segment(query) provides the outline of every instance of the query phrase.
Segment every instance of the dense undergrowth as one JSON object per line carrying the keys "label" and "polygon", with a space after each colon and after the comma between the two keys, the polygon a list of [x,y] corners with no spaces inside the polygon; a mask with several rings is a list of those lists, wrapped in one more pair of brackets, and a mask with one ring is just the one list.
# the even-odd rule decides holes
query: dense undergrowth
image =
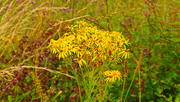
{"label": "dense undergrowth", "polygon": [[3,102],[122,102],[173,102],[180,102],[180,76],[180,63],[179,59],[180,47],[179,45],[180,41],[180,0],[90,0],[4,0],[0,0],[0,101]]}

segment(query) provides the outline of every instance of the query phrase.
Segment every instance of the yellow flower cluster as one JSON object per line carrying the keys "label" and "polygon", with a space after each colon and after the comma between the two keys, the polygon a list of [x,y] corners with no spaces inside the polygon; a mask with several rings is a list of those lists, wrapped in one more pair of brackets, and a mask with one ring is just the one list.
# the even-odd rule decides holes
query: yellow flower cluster
{"label": "yellow flower cluster", "polygon": [[118,70],[113,70],[111,71],[106,71],[102,74],[106,77],[108,77],[104,80],[107,82],[113,83],[117,80],[121,80],[122,75],[121,74]]}
{"label": "yellow flower cluster", "polygon": [[76,25],[68,27],[68,31],[62,37],[57,40],[51,39],[48,48],[50,48],[52,52],[57,54],[59,58],[64,58],[75,54],[77,58],[73,59],[76,60],[77,60],[80,66],[80,67],[85,64],[85,65],[89,64],[94,66],[95,67],[99,65],[102,65],[105,60],[110,60],[108,61],[114,62],[114,61],[118,62],[122,60],[122,58],[126,58],[129,57],[128,51],[130,50],[125,48],[127,47],[125,46],[129,45],[128,40],[125,40],[125,39],[121,33],[113,31],[113,32],[98,30],[96,26],[95,27],[83,21],[77,21]]}

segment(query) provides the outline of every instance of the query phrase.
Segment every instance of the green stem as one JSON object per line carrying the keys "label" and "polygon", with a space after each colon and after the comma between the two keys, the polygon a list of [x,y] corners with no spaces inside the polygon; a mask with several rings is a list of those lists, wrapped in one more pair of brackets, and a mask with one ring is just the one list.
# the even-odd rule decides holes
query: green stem
{"label": "green stem", "polygon": [[82,102],[81,92],[80,89],[80,85],[78,79],[78,75],[74,75],[77,76],[77,81],[79,90],[80,98],[81,102]]}
{"label": "green stem", "polygon": [[123,99],[124,90],[125,86],[125,82],[126,78],[124,76],[123,83],[123,89],[121,95],[121,99]]}
{"label": "green stem", "polygon": [[[75,71],[72,71],[75,76],[76,80],[78,84],[78,86],[80,97],[81,102],[82,102],[81,92],[80,88],[79,77],[78,79],[77,69],[75,69]],[[71,59],[72,58],[68,59],[69,62],[69,59],[71,63],[70,66],[71,64],[71,69],[74,70],[73,67],[73,64]]]}
{"label": "green stem", "polygon": [[124,102],[126,102],[126,99],[128,95],[130,89],[135,78],[135,74],[136,75],[134,72],[133,78],[129,87],[125,97]]}
{"label": "green stem", "polygon": [[[86,83],[90,83],[86,81],[84,75],[85,75],[82,68],[80,66],[80,69],[82,73],[82,79],[83,79],[82,83],[84,87],[86,92],[88,92],[88,88],[89,90],[88,85],[90,85]],[[89,72],[85,69],[88,67],[86,65],[86,68],[83,68],[87,71],[85,72]],[[88,98],[92,96],[89,96],[87,95]],[[88,74],[88,76],[89,76],[89,75]]]}

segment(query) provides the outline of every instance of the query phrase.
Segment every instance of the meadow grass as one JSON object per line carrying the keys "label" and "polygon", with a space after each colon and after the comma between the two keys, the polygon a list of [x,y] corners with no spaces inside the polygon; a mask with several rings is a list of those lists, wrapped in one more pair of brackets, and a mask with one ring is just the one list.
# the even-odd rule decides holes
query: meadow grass
{"label": "meadow grass", "polygon": [[[180,2],[177,0],[168,1],[170,0],[105,0],[44,0],[0,0],[0,87],[0,101],[3,102],[42,102],[115,102],[142,102],[180,102],[180,80],[179,73],[180,64],[179,60],[180,46],[179,47],[180,39],[180,12],[179,8]],[[109,59],[100,63],[96,63],[89,60],[85,60],[86,62],[90,61],[91,65],[80,64],[80,60],[74,59],[77,57],[76,52],[64,58],[58,58],[57,53],[53,53],[52,48],[48,47],[51,43],[52,39],[58,40],[66,36],[84,34],[83,28],[76,30],[76,24],[81,21],[85,22],[92,25],[91,31],[92,37],[88,38],[93,38],[94,30],[102,31],[103,34],[117,34],[112,31],[120,32],[124,38],[122,41],[129,41],[130,45],[125,45],[128,50],[124,49],[125,52],[120,53],[120,61],[116,62],[116,63]],[[121,76],[121,80],[111,80],[111,74],[115,70],[119,71]],[[71,45],[75,44],[81,48],[81,44],[72,40]],[[85,50],[98,47],[90,44]],[[126,51],[130,58],[124,58],[123,55]],[[106,71],[113,71],[106,76],[102,74]],[[92,40],[86,42],[86,40],[81,42],[82,43],[89,44]],[[98,53],[105,51],[104,46]],[[109,36],[103,42],[109,41]],[[106,81],[106,78],[109,78],[111,82]],[[105,52],[112,56],[111,52]],[[112,78],[119,78],[114,76]]]}

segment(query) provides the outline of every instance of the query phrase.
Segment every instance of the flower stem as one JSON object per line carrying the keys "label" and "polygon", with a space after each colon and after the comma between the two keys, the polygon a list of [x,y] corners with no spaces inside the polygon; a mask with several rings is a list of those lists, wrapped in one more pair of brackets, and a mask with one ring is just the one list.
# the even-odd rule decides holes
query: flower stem
{"label": "flower stem", "polygon": [[81,102],[82,102],[81,92],[80,88],[80,84],[78,78],[78,74],[77,76],[77,80],[79,91],[80,96],[79,94],[80,98]]}
{"label": "flower stem", "polygon": [[136,75],[134,72],[133,78],[129,87],[125,97],[124,102],[126,102],[126,99],[128,95],[130,89],[135,78],[135,74]]}
{"label": "flower stem", "polygon": [[72,70],[76,70],[74,71],[72,71],[75,76],[78,86],[79,92],[80,96],[79,94],[80,98],[81,102],[82,102],[81,92],[80,88],[79,77],[78,79],[77,69],[73,69],[73,65],[72,60],[71,58],[70,61],[72,63],[70,63]]}
{"label": "flower stem", "polygon": [[123,89],[121,95],[121,99],[123,99],[124,90],[125,86],[125,82],[126,78],[124,76],[123,83]]}

